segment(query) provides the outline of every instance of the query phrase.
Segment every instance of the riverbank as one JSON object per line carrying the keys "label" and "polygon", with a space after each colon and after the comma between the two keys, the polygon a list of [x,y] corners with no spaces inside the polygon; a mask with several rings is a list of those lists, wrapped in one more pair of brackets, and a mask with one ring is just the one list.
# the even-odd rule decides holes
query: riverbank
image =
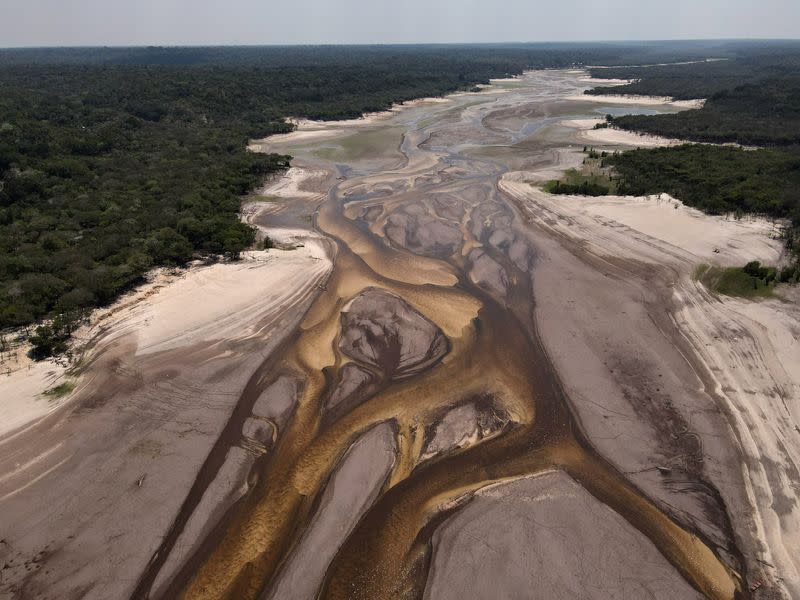
{"label": "riverbank", "polygon": [[[420,264],[445,262],[429,272],[431,276],[445,269],[461,269],[473,284],[482,290],[477,297],[483,305],[481,329],[486,332],[504,332],[504,341],[493,339],[492,354],[502,353],[512,366],[497,372],[495,363],[483,365],[482,381],[500,382],[500,387],[482,391],[493,415],[503,415],[525,431],[532,413],[541,414],[560,423],[559,403],[537,386],[550,379],[509,357],[505,345],[519,338],[507,329],[512,318],[524,321],[531,298],[523,295],[533,256],[541,257],[547,243],[536,236],[529,239],[488,184],[476,182],[476,174],[493,173],[491,166],[464,156],[455,158],[445,150],[451,144],[462,143],[467,135],[475,135],[473,139],[494,141],[504,131],[514,139],[517,131],[507,125],[494,128],[494,138],[473,127],[488,120],[479,108],[441,126],[431,125],[433,135],[423,146],[426,136],[413,130],[404,137],[401,147],[408,160],[386,172],[364,168],[364,161],[349,160],[346,166],[356,174],[332,190],[339,202],[329,201],[318,222],[323,229],[333,234],[362,261],[356,271],[370,283],[352,282],[346,268],[339,284],[330,290],[343,301],[358,295],[362,285],[375,285],[419,302],[415,286],[426,284],[426,294],[442,293],[449,279],[431,279],[424,271],[417,274],[394,270],[392,264],[415,260]],[[380,419],[391,418],[398,423],[398,467],[390,480],[409,483],[377,500],[348,539],[331,565],[322,588],[323,597],[344,598],[353,588],[370,597],[389,597],[393,585],[418,586],[425,573],[417,573],[411,582],[400,571],[405,550],[425,521],[470,501],[472,491],[495,481],[480,480],[481,469],[474,469],[472,461],[491,460],[496,477],[519,477],[511,463],[535,470],[541,467],[500,430],[485,437],[475,434],[476,429],[468,414],[482,414],[469,404],[463,410],[453,405],[472,383],[472,367],[449,381],[460,381],[457,387],[423,396],[431,406],[421,414],[420,398],[392,388],[359,396],[360,406],[328,435],[305,437],[280,460],[267,467],[263,476],[290,481],[300,477],[312,496],[322,492],[318,483],[331,475],[330,445],[345,449],[356,432]],[[662,482],[657,475],[661,458],[640,437],[664,442],[671,435],[686,431],[682,413],[669,409],[670,393],[681,394],[678,386],[663,394],[667,399],[663,412],[640,412],[631,391],[649,384],[646,378],[619,383],[601,366],[595,378],[579,372],[562,373],[558,362],[559,376],[570,383],[567,391],[580,406],[589,405],[601,389],[620,411],[592,414],[574,406],[586,438],[600,447],[600,453],[646,491],[647,497],[668,514],[669,526],[640,504],[626,518],[642,526],[640,514],[647,514],[666,527],[688,528],[712,546],[714,558],[703,551],[705,573],[713,573],[712,582],[698,584],[712,597],[732,597],[737,578],[725,570],[743,568],[723,503],[711,491],[687,494],[680,490],[687,480],[701,484],[715,464],[735,465],[735,455],[723,440],[711,447],[708,463],[691,461],[685,471],[673,465],[677,477]],[[266,520],[283,523],[283,515],[299,510],[310,528],[313,510],[290,493],[270,503],[263,499],[244,507],[234,516],[236,527],[214,542],[216,546],[187,586],[193,595],[207,589],[223,590],[232,577],[245,576],[254,581],[269,581],[279,568],[274,564],[283,544],[291,544],[292,535],[284,530],[254,531],[249,524]],[[601,340],[611,331],[617,332],[601,352],[622,352],[627,362],[642,348],[626,348],[626,327],[629,322],[607,312],[619,309],[618,299],[604,298],[607,290],[595,263],[591,268],[592,282],[602,296],[602,309],[592,314],[604,323],[603,331],[593,331],[588,327],[598,319],[579,322],[589,336]],[[638,309],[641,316],[634,325],[645,348],[649,347],[654,363],[658,363],[656,348],[672,354],[665,368],[673,381],[686,381],[685,362],[648,318],[649,305]],[[469,330],[454,337],[459,353],[441,364],[446,374],[459,367],[465,347],[474,356],[472,346],[491,334],[475,335]],[[558,331],[550,331],[542,338],[547,347],[553,337],[563,338],[564,326],[574,318],[563,310],[570,302],[559,302],[559,312],[548,320]],[[494,107],[508,125],[515,122],[514,102],[521,102],[510,91],[504,99],[510,106]],[[709,439],[726,436],[726,422],[710,417],[699,426],[708,426]],[[424,462],[429,447],[443,448],[438,468],[412,470]],[[450,542],[438,547],[433,558],[471,552],[469,547]],[[561,457],[563,467],[583,485],[598,492],[569,458]],[[523,344],[514,347],[515,353],[536,365],[546,364],[536,352]],[[337,315],[330,301],[314,313],[320,324],[333,322]],[[314,148],[285,144],[277,148],[300,155],[303,160],[314,160]],[[334,354],[318,364],[329,366],[334,381],[350,381],[336,371],[342,367]],[[557,172],[562,166],[551,161],[549,152],[535,155],[542,168]],[[623,492],[613,484],[603,497],[622,513],[617,494]],[[675,457],[692,452],[691,443],[684,439],[670,448]],[[422,430],[444,432],[442,440],[431,446],[430,437],[413,433]],[[242,567],[266,556],[260,571],[244,574]],[[512,395],[501,391],[510,370],[516,374]],[[727,482],[724,493],[738,502],[738,484]],[[538,392],[533,403],[524,383],[531,376]],[[502,583],[512,590],[523,574],[514,572]],[[450,589],[454,583],[454,574],[437,583],[437,589]],[[446,317],[447,311],[424,312],[435,323]],[[548,293],[536,286],[537,303],[549,303]],[[641,295],[632,292],[626,303],[635,311]],[[406,126],[432,121],[405,115]],[[402,540],[385,538],[385,531],[403,531]],[[315,430],[315,417],[308,415],[303,431]],[[286,467],[296,461],[297,452],[314,460],[303,460],[299,467]],[[545,420],[541,426],[546,432],[564,431]],[[434,369],[424,380],[439,381],[444,375]],[[558,262],[551,276],[569,266],[566,260]],[[538,259],[534,268],[537,282],[544,267]],[[620,431],[634,432],[634,439],[620,440]],[[593,385],[585,405],[580,392]],[[339,203],[346,204],[346,220],[339,213]],[[250,541],[258,535],[263,554]],[[312,391],[309,403],[317,403],[319,391]],[[469,192],[460,179],[469,173]],[[634,456],[627,449],[631,443],[639,444]],[[616,435],[605,436],[605,426],[615,429]],[[454,446],[464,453],[457,457],[451,454]],[[333,343],[327,336],[321,344],[326,348]],[[586,290],[582,297],[594,299],[594,293]],[[389,556],[391,560],[374,561],[376,556]],[[509,453],[493,452],[490,448],[504,448]],[[553,483],[549,493],[561,494]],[[336,334],[325,325],[325,336]],[[677,555],[671,555],[677,564],[684,564]],[[555,284],[548,274],[541,280]],[[315,376],[311,370],[306,375],[312,382]],[[710,410],[713,405],[706,397],[704,401]],[[476,294],[475,288],[467,287],[469,294]],[[440,389],[431,383],[425,389]],[[524,324],[519,329],[529,331]]]}
{"label": "riverbank", "polygon": [[[647,106],[666,106],[672,108],[684,110],[701,108],[705,103],[705,99],[677,100],[668,96],[649,96],[614,94],[583,94],[566,97],[569,100],[624,105]],[[612,85],[620,85],[619,81],[615,80],[593,79],[585,79],[587,83],[605,84]],[[620,79],[624,84],[629,82]]]}
{"label": "riverbank", "polygon": [[[625,148],[636,147],[648,148],[680,145],[687,142],[629,131],[614,128],[608,125],[604,118],[594,118],[590,119],[570,119],[559,122],[561,125],[579,130],[576,137],[577,141],[592,145],[620,146]],[[595,126],[606,124],[601,128],[595,128]]]}
{"label": "riverbank", "polygon": [[[74,589],[90,589],[89,598],[128,597],[152,554],[152,543],[163,537],[220,437],[246,448],[220,449],[220,472],[208,501],[199,507],[187,539],[193,544],[223,508],[245,489],[247,470],[268,441],[254,421],[232,433],[229,424],[240,397],[259,365],[286,340],[322,286],[332,267],[332,247],[298,218],[285,218],[277,228],[265,224],[265,214],[280,210],[280,204],[293,200],[293,211],[308,215],[320,198],[315,181],[289,173],[270,182],[262,191],[263,199],[243,206],[243,219],[259,227],[259,236],[268,235],[280,249],[245,251],[239,261],[152,272],[147,282],[108,307],[93,312],[88,323],[76,332],[74,344],[82,356],[69,372],[59,366],[60,380],[50,381],[53,362],[45,361],[0,380],[0,397],[13,399],[0,407],[9,417],[3,421],[6,435],[0,438],[0,501],[4,513],[16,515],[3,531],[8,544],[0,553],[7,565],[0,592],[15,595],[40,590],[67,596]],[[72,387],[61,397],[42,396],[42,390],[66,379]],[[48,528],[32,527],[28,524],[56,511]],[[86,507],[92,507],[92,520],[85,520]],[[46,573],[34,565],[49,564]]]}

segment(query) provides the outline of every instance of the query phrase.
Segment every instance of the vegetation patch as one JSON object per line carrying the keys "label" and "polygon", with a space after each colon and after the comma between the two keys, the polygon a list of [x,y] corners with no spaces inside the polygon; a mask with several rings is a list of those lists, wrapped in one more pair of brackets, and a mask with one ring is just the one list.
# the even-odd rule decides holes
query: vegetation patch
{"label": "vegetation patch", "polygon": [[551,180],[543,186],[548,193],[557,194],[593,196],[602,196],[617,193],[617,183],[610,169],[606,164],[606,160],[609,155],[605,152],[598,152],[592,148],[584,147],[584,151],[587,155],[580,169],[568,169],[560,180]]}
{"label": "vegetation patch", "polygon": [[725,268],[705,265],[701,265],[695,272],[695,276],[709,289],[717,293],[729,296],[751,298],[772,296],[777,280],[777,270],[773,267],[764,267],[757,261],[753,261],[742,267],[731,267]]}
{"label": "vegetation patch", "polygon": [[266,194],[258,194],[253,193],[242,196],[242,202],[266,202],[270,203],[280,200],[278,196]]}
{"label": "vegetation patch", "polygon": [[42,360],[49,357],[63,354],[69,351],[69,341],[72,334],[80,324],[84,315],[80,312],[76,311],[68,313],[61,313],[49,322],[37,326],[28,340],[31,344],[31,349],[28,354],[33,360]]}
{"label": "vegetation patch", "polygon": [[70,394],[76,387],[75,383],[70,381],[66,381],[43,392],[43,395],[47,397],[52,399],[56,399],[61,398]]}

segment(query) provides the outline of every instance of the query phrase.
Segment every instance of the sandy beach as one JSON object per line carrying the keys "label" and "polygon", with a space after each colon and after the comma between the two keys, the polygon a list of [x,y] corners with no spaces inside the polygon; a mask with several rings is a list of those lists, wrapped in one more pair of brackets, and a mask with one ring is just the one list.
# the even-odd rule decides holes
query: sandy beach
{"label": "sandy beach", "polygon": [[605,123],[605,119],[600,118],[592,119],[569,119],[561,121],[561,125],[579,130],[576,140],[592,145],[599,145],[646,148],[679,145],[686,142],[652,135],[618,129],[610,126],[594,129],[596,125]]}
{"label": "sandy beach", "polygon": [[[667,106],[684,110],[700,108],[704,105],[705,99],[677,100],[671,97],[628,95],[603,94],[601,95],[581,94],[567,97],[568,100],[612,104],[646,106]],[[619,83],[614,80],[586,80],[587,83],[605,83],[614,84]]]}

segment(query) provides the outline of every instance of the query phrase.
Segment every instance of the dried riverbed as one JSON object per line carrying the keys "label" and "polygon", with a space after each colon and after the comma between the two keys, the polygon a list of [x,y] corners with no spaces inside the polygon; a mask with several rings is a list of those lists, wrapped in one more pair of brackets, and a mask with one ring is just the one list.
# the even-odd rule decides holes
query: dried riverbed
{"label": "dried riverbed", "polygon": [[[59,524],[41,559],[55,574],[34,571],[12,580],[7,590],[50,597],[357,599],[489,597],[747,597],[756,581],[768,593],[782,594],[781,574],[758,566],[771,555],[759,524],[759,498],[750,495],[731,407],[713,389],[706,366],[676,325],[675,288],[692,295],[689,273],[709,249],[667,239],[641,224],[638,209],[549,197],[535,184],[580,162],[581,123],[603,112],[603,105],[570,99],[591,85],[578,72],[533,72],[478,93],[420,102],[349,123],[303,123],[297,132],[254,143],[252,149],[293,154],[293,170],[263,190],[264,201],[247,205],[246,218],[285,243],[323,249],[306,281],[299,262],[291,298],[263,305],[256,329],[243,318],[214,319],[196,338],[146,336],[146,354],[127,330],[100,352],[73,401],[73,412],[37,425],[55,445],[66,423],[74,439],[87,439],[76,414],[107,430],[125,414],[119,438],[72,448],[67,468],[76,481],[92,467],[108,487],[113,479],[99,458],[114,445],[115,469],[132,477],[111,502],[89,483],[82,497],[95,500],[100,521],[107,524],[124,501],[131,520],[113,540],[73,504],[51,518]],[[23,519],[5,539],[22,549],[40,542],[24,532],[36,513],[36,486],[55,494],[65,480],[58,470],[13,492],[12,511]],[[776,259],[780,246],[754,223],[714,228],[723,259],[739,260],[736,240],[762,240],[758,258]],[[125,555],[107,577],[92,576],[92,564],[109,544]],[[171,446],[163,423],[188,418],[185,447]],[[83,539],[82,554],[65,561],[69,531]],[[9,443],[22,457],[35,443],[19,435]],[[668,214],[677,231],[700,215]],[[648,110],[671,111],[680,107],[649,103]],[[136,478],[147,455],[148,480]],[[632,141],[614,138],[604,142],[621,148]]]}
{"label": "dried riverbed", "polygon": [[[717,511],[724,552],[630,483],[616,467],[595,451],[570,409],[570,403],[540,339],[534,315],[533,281],[538,252],[535,237],[510,201],[498,191],[497,180],[511,167],[551,160],[548,137],[533,141],[537,127],[558,127],[561,117],[581,110],[563,99],[576,80],[553,72],[525,80],[526,86],[461,96],[383,116],[373,116],[348,127],[335,126],[311,137],[304,131],[265,143],[264,149],[293,153],[299,168],[331,170],[338,179],[315,215],[315,228],[338,244],[334,271],[281,362],[302,383],[294,414],[260,471],[252,493],[235,510],[211,548],[191,561],[170,591],[194,598],[254,598],[322,556],[290,561],[306,537],[315,535],[320,502],[350,447],[375,427],[391,425],[396,447],[392,472],[373,480],[371,507],[352,514],[334,544],[338,548],[329,567],[320,569],[319,592],[325,598],[414,598],[424,593],[431,563],[433,532],[483,487],[559,470],[615,512],[658,549],[681,586],[681,578],[708,597],[730,598],[743,588],[740,563],[723,508]],[[349,512],[353,506],[343,504],[327,511]],[[384,145],[375,151],[376,140],[384,136]]]}

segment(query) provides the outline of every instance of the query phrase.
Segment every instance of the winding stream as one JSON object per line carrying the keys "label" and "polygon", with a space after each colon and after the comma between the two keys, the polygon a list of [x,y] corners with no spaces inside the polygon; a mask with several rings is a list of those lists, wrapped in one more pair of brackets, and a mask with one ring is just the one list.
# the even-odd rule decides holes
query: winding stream
{"label": "winding stream", "polygon": [[[642,533],[697,591],[710,598],[732,598],[743,593],[740,575],[727,566],[700,534],[683,528],[594,450],[573,416],[559,378],[542,347],[535,323],[532,278],[536,276],[536,236],[497,186],[498,178],[510,169],[555,167],[569,133],[556,122],[569,117],[586,117],[586,109],[563,99],[590,86],[570,72],[537,72],[474,94],[451,95],[448,102],[422,103],[380,118],[346,126],[331,124],[329,136],[267,140],[264,149],[294,154],[296,165],[332,172],[328,194],[313,217],[314,228],[335,244],[335,268],[293,338],[255,374],[240,401],[234,421],[244,419],[258,398],[281,376],[297,379],[302,389],[292,418],[251,474],[252,487],[174,580],[165,597],[261,599],[313,517],[319,500],[345,452],[363,434],[382,422],[392,424],[398,456],[377,498],[342,544],[326,574],[318,597],[330,599],[422,598],[431,557],[431,537],[439,524],[485,486],[559,468]],[[450,410],[466,404],[476,405],[487,423],[476,439],[445,451],[425,454],[437,424]],[[156,559],[146,580],[153,581],[159,567]],[[332,410],[328,400],[336,392],[340,403]],[[345,385],[356,373],[360,385]]]}

